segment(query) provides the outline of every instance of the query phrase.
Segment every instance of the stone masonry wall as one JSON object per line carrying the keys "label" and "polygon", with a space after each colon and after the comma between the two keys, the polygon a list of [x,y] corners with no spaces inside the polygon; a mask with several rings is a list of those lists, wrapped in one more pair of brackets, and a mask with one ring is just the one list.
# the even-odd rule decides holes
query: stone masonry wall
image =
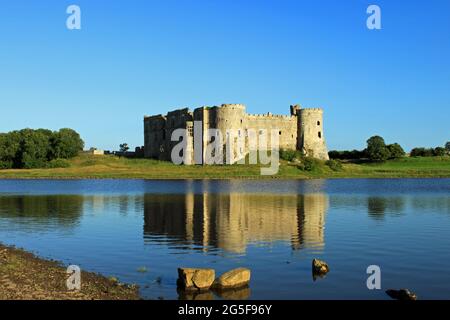
{"label": "stone masonry wall", "polygon": [[[207,131],[211,128],[220,130],[225,141],[227,137],[227,130],[232,130],[245,137],[250,129],[255,131],[257,140],[262,133],[261,130],[266,130],[267,139],[270,146],[270,140],[271,130],[276,129],[281,149],[302,150],[306,155],[321,159],[328,159],[328,154],[323,132],[323,109],[302,109],[298,106],[291,106],[291,115],[253,114],[247,114],[245,106],[240,104],[230,104],[217,107],[204,107],[198,108],[191,112],[187,109],[182,109],[170,112],[165,116],[160,115],[144,118],[145,146],[145,157],[163,160],[170,160],[172,147],[179,142],[170,142],[173,130],[180,128],[188,130],[190,153],[188,158],[191,164],[195,162],[193,147],[199,145],[194,143],[194,137],[192,128],[194,121],[202,121],[201,137],[202,159],[205,159],[207,143]],[[248,139],[246,138],[243,152],[248,154]]]}

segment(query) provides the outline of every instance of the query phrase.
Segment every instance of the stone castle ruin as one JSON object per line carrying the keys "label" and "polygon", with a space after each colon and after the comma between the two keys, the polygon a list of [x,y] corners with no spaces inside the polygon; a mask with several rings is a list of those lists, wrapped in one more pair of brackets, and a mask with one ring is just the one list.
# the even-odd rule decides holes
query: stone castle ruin
{"label": "stone castle ruin", "polygon": [[[279,148],[287,150],[300,150],[307,156],[325,160],[329,159],[323,131],[323,109],[313,108],[304,109],[297,105],[291,106],[290,115],[256,114],[246,114],[246,106],[239,104],[225,104],[219,107],[200,107],[191,112],[188,108],[172,111],[165,115],[145,116],[144,123],[145,147],[144,146],[145,157],[170,161],[172,150],[180,141],[171,141],[172,133],[177,129],[185,129],[187,138],[186,144],[189,156],[185,157],[185,164],[205,164],[207,146],[211,142],[211,138],[208,134],[208,129],[219,129],[224,140],[228,139],[227,132],[232,131],[243,137],[244,143],[237,148],[243,149],[235,152],[242,154],[248,154],[249,146],[249,132],[256,132],[256,136],[262,135],[263,130],[269,132],[267,139],[269,146],[271,142],[270,132],[276,131],[279,136]],[[201,122],[201,128],[194,131],[194,124],[196,125]],[[194,159],[194,153],[202,155],[202,159]],[[199,147],[202,150],[194,150]]]}

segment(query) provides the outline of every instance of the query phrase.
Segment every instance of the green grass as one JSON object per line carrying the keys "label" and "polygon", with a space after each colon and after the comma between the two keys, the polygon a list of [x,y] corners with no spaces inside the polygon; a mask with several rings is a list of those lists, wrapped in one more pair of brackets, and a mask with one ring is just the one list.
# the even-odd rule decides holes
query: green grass
{"label": "green grass", "polygon": [[80,178],[87,179],[117,179],[121,178],[164,179],[227,179],[231,178],[256,179],[292,178],[297,179],[324,178],[397,178],[420,177],[450,177],[450,157],[410,158],[389,161],[382,163],[365,163],[361,164],[347,163],[343,164],[342,170],[334,171],[322,162],[318,162],[317,166],[311,171],[303,171],[298,168],[298,164],[282,160],[280,164],[280,169],[278,174],[274,176],[261,176],[259,165],[188,166],[178,166],[168,162],[146,159],[129,159],[112,156],[103,156],[81,155],[68,161],[70,166],[66,168],[7,170],[0,170],[0,179],[76,179]]}

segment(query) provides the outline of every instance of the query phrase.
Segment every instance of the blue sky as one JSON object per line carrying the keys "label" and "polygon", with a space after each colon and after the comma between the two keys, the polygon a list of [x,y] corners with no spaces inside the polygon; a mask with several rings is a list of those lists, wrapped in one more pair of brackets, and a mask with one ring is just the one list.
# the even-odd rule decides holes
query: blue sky
{"label": "blue sky", "polygon": [[[408,149],[417,146],[439,146],[450,140],[450,0],[414,1],[374,1],[228,0],[137,0],[10,1],[0,0],[0,131],[4,132],[25,127],[56,129],[69,126],[80,132],[87,146],[115,150],[122,141],[134,146],[143,144],[143,115],[164,113],[170,109],[227,103],[244,103],[250,113],[288,113],[290,104],[298,103],[305,107],[323,107],[325,111],[325,133],[330,149],[363,148],[368,137],[375,134],[381,135],[389,142],[398,142]],[[80,5],[82,12],[82,30],[72,32],[66,28],[66,8],[71,4]],[[371,31],[366,28],[366,9],[371,4],[380,5],[382,12],[382,30]]]}

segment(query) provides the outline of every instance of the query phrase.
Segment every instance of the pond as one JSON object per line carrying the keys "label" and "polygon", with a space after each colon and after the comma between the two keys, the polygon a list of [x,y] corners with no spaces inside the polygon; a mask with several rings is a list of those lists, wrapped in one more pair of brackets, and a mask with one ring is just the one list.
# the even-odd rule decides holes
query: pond
{"label": "pond", "polygon": [[[0,242],[23,248],[45,258],[51,258],[108,276],[114,276],[124,282],[139,284],[143,298],[157,299],[201,298],[206,299],[388,299],[384,291],[388,289],[410,288],[422,299],[450,299],[450,201],[450,179],[344,179],[340,180],[183,180],[170,181],[122,180],[0,180]],[[249,288],[222,294],[208,293],[198,297],[184,295],[176,289],[177,267],[213,267],[218,274],[240,266],[252,269],[252,280]],[[381,267],[382,290],[368,290],[366,269],[370,264]],[[332,271],[324,278],[313,280],[310,261],[315,258],[327,261]]]}

